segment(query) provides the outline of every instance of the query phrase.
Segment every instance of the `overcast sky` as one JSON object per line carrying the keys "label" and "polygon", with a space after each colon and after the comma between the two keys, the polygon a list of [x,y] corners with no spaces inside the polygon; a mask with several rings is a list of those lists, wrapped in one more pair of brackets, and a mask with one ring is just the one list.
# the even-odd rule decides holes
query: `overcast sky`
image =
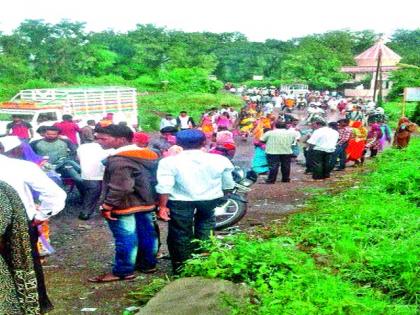
{"label": "overcast sky", "polygon": [[244,0],[99,0],[1,0],[0,17],[0,30],[8,34],[26,19],[43,19],[47,22],[55,23],[63,19],[85,22],[87,31],[98,31],[109,29],[123,32],[134,29],[137,23],[144,24],[150,23],[171,29],[190,31],[230,32],[237,31],[243,33],[252,41],[263,41],[268,38],[282,39],[283,40],[310,34],[340,29],[360,30],[369,29],[389,35],[397,28],[411,29],[420,28],[420,1],[416,0],[290,0],[260,0],[254,1]]}

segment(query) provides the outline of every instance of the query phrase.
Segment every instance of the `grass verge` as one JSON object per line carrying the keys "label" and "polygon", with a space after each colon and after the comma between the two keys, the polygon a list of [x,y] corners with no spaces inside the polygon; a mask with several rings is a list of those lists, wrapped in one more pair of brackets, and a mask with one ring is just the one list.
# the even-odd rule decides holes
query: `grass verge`
{"label": "grass verge", "polygon": [[256,291],[257,301],[234,309],[239,314],[416,314],[418,305],[419,279],[420,239],[419,194],[420,180],[419,167],[420,139],[414,139],[407,150],[388,149],[371,164],[368,172],[356,174],[353,179],[355,184],[335,194],[318,193],[310,200],[305,212],[289,216],[286,224],[262,229],[253,234],[236,236],[220,242],[215,240],[210,244],[211,254],[205,258],[197,258],[189,261],[184,276],[201,276],[226,279],[246,283]]}
{"label": "grass verge", "polygon": [[203,112],[212,107],[220,107],[223,103],[236,108],[241,106],[243,102],[240,97],[227,93],[215,93],[217,94],[189,92],[188,93],[174,92],[163,92],[140,96],[138,100],[139,116],[140,124],[144,130],[158,130],[160,121],[159,114],[170,113],[176,117],[181,110],[187,111],[194,119],[197,124],[200,117]]}

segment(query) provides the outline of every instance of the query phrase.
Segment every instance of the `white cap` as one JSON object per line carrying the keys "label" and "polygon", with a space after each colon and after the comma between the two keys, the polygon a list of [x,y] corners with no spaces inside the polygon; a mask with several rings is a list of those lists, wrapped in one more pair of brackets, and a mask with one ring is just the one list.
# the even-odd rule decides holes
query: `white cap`
{"label": "white cap", "polygon": [[4,149],[4,152],[7,152],[21,145],[21,140],[16,136],[6,136],[4,137],[0,137],[0,142]]}

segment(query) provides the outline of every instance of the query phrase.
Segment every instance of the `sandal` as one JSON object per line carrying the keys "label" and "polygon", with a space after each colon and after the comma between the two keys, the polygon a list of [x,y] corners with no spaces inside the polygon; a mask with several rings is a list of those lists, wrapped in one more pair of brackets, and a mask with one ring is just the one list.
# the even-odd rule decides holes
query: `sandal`
{"label": "sandal", "polygon": [[91,278],[88,279],[89,282],[96,283],[105,283],[109,282],[122,281],[126,280],[127,281],[133,280],[137,277],[134,274],[125,276],[117,276],[111,273],[107,273],[109,274],[105,274]]}

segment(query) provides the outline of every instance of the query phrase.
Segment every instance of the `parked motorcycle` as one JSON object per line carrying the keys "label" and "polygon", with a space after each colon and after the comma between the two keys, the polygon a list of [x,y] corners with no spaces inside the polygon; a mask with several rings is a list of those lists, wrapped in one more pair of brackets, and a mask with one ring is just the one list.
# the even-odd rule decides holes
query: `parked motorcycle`
{"label": "parked motorcycle", "polygon": [[247,172],[243,169],[237,166],[236,166],[232,174],[235,182],[235,188],[223,198],[221,203],[215,208],[216,223],[215,230],[220,230],[233,225],[241,220],[247,212],[248,203],[247,198],[247,193],[252,190],[250,188],[257,180],[257,174],[251,170]]}

